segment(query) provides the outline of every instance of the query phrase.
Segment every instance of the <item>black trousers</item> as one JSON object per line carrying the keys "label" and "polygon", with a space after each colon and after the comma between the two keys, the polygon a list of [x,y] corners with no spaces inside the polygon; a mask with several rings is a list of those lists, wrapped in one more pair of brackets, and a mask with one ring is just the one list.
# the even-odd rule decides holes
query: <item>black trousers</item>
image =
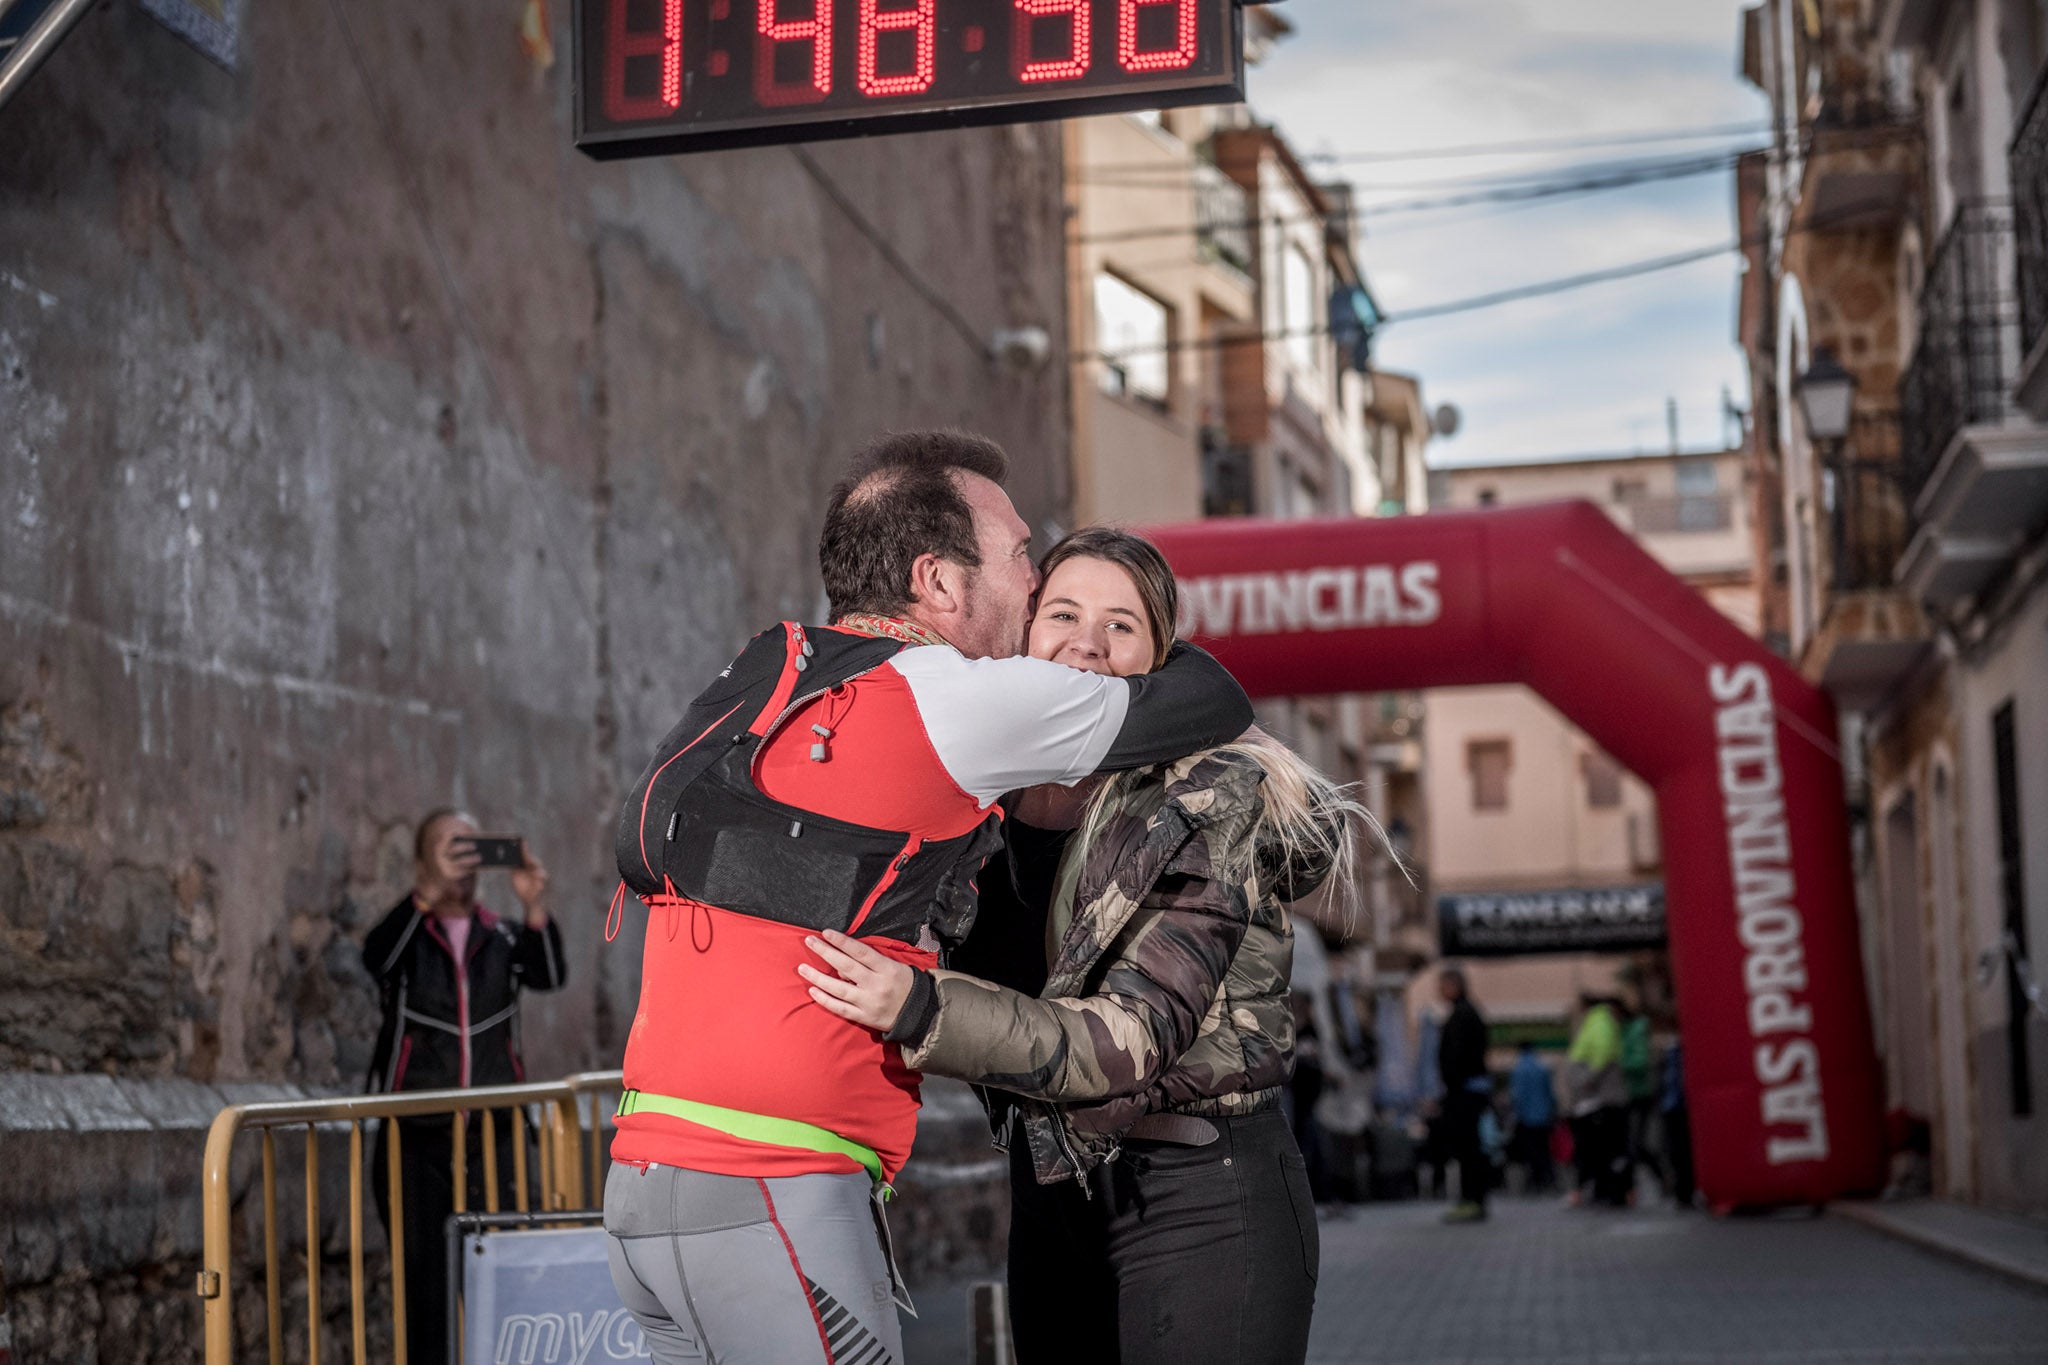
{"label": "black trousers", "polygon": [[1633,1168],[1628,1158],[1626,1109],[1620,1106],[1608,1106],[1573,1119],[1574,1161],[1581,1187],[1590,1183],[1595,1202],[1619,1206],[1625,1204],[1632,1182]]}
{"label": "black trousers", "polygon": [[1695,1191],[1695,1185],[1688,1108],[1683,1104],[1663,1112],[1664,1134],[1669,1179],[1667,1189],[1672,1198],[1684,1206],[1691,1206]]}
{"label": "black trousers", "polygon": [[1510,1143],[1510,1159],[1524,1166],[1527,1177],[1527,1189],[1532,1192],[1550,1190],[1556,1185],[1551,1148],[1553,1123],[1518,1123]]}
{"label": "black trousers", "polygon": [[1460,1201],[1484,1206],[1492,1182],[1493,1170],[1480,1137],[1481,1117],[1490,1105],[1490,1096],[1470,1091],[1452,1091],[1443,1096],[1443,1110],[1449,1153],[1458,1163],[1460,1174]]}
{"label": "black trousers", "polygon": [[[453,1124],[447,1116],[400,1120],[400,1169],[403,1181],[407,1348],[410,1365],[446,1365],[448,1324],[447,1221],[454,1211]],[[493,1114],[500,1210],[515,1209],[513,1122],[509,1111]],[[487,1208],[480,1115],[469,1113],[465,1169],[468,1210],[480,1213]],[[378,1214],[388,1234],[391,1223],[388,1177],[389,1123],[380,1123],[371,1167],[364,1177],[370,1181]],[[528,1170],[530,1207],[538,1208],[537,1155],[529,1142]]]}
{"label": "black trousers", "polygon": [[1202,1148],[1132,1140],[1116,1160],[1092,1173],[1086,1184],[1037,1185],[1024,1140],[1013,1132],[1009,1282],[1012,1319],[1019,1365],[1298,1365],[1305,1359],[1319,1265],[1319,1235],[1305,1165],[1284,1117],[1277,1111],[1214,1120],[1220,1139]]}

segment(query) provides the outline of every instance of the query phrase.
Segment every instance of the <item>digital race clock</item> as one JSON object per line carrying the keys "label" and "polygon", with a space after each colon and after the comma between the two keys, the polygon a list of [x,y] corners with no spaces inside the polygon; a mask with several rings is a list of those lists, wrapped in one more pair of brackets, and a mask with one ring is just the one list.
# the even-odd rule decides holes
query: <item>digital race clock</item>
{"label": "digital race clock", "polygon": [[1239,0],[577,0],[574,18],[577,146],[594,157],[611,158],[1239,100],[1243,98],[1243,34]]}

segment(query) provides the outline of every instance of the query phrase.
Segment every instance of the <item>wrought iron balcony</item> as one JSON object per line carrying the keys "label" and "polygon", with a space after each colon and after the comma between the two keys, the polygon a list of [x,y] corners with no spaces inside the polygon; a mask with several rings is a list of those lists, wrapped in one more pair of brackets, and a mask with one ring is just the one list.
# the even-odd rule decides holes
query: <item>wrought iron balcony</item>
{"label": "wrought iron balcony", "polygon": [[2013,191],[2021,328],[2020,355],[2028,355],[2048,330],[2048,74],[2036,84],[2027,112],[2022,116],[2010,152],[2010,172]]}
{"label": "wrought iron balcony", "polygon": [[1901,484],[1901,468],[1898,457],[1898,419],[1894,413],[1857,415],[1843,449],[1825,460],[1823,502],[1829,517],[1832,582],[1838,592],[1892,588],[1895,570],[1910,537],[1911,525]]}
{"label": "wrought iron balcony", "polygon": [[1909,503],[1925,488],[1955,436],[1967,426],[2000,422],[2011,410],[2011,387],[2018,363],[2018,312],[2014,275],[2014,213],[2009,204],[1980,203],[1963,206],[1931,257],[1919,302],[1920,330],[1917,347],[1900,383],[1903,470]]}
{"label": "wrought iron balcony", "polygon": [[1645,496],[1629,499],[1623,505],[1627,511],[1630,528],[1637,534],[1668,534],[1724,532],[1733,526],[1734,496],[1728,492],[1713,491],[1663,496]]}
{"label": "wrought iron balcony", "polygon": [[1197,161],[1195,168],[1196,217],[1198,251],[1205,260],[1223,263],[1249,278],[1253,264],[1253,210],[1251,198],[1241,186],[1208,161]]}

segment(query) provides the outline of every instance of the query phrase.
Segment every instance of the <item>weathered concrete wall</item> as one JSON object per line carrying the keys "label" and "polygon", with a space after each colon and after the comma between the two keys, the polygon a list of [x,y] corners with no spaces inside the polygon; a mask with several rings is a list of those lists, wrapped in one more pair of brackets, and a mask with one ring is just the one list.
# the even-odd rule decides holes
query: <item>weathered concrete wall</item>
{"label": "weathered concrete wall", "polygon": [[[616,1062],[637,981],[636,931],[601,944],[615,795],[698,684],[754,628],[819,607],[813,548],[823,498],[847,451],[881,428],[957,422],[995,435],[1019,458],[1018,503],[1034,524],[1060,516],[1068,395],[1064,357],[1031,375],[993,368],[894,270],[827,181],[979,330],[1033,323],[1064,337],[1058,134],[1043,127],[905,138],[600,167],[569,147],[567,61],[539,77],[516,41],[520,6],[497,0],[248,5],[239,70],[224,72],[125,3],[96,10],[0,119],[0,1069],[351,1087],[364,1074],[376,1008],[355,945],[408,882],[410,825],[427,807],[454,800],[495,829],[528,833],[551,868],[571,958],[568,989],[529,1001],[525,1044],[536,1076]],[[556,43],[567,58],[567,6],[556,6]]]}
{"label": "weathered concrete wall", "polygon": [[[349,945],[406,885],[409,823],[439,801],[467,803],[491,827],[533,834],[570,923],[571,988],[530,1006],[527,1047],[541,1075],[615,1057],[631,945],[598,953],[614,795],[701,680],[753,628],[818,606],[813,547],[823,497],[849,447],[884,426],[961,422],[1002,438],[1024,463],[1018,499],[1033,521],[1055,514],[1052,467],[1064,455],[1065,365],[1025,376],[993,369],[905,283],[788,149],[599,167],[569,148],[566,61],[541,81],[516,46],[517,5],[373,3],[250,6],[240,71],[225,73],[127,5],[96,11],[0,123],[0,923],[0,1066],[332,1083],[362,1074],[371,1000]],[[815,163],[976,326],[1062,325],[1057,136],[1024,128],[819,147]]]}

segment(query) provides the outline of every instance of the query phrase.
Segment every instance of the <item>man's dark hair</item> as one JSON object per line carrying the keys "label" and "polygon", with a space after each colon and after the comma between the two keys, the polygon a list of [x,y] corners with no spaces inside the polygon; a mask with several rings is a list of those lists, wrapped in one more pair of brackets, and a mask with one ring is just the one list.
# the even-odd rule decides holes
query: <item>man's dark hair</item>
{"label": "man's dark hair", "polygon": [[833,621],[852,613],[900,614],[910,600],[910,573],[917,558],[930,553],[976,569],[981,562],[972,513],[954,478],[955,472],[979,475],[1001,485],[1008,474],[1008,457],[997,444],[983,437],[949,429],[886,434],[873,440],[854,457],[847,474],[832,491],[819,544],[820,567]]}

